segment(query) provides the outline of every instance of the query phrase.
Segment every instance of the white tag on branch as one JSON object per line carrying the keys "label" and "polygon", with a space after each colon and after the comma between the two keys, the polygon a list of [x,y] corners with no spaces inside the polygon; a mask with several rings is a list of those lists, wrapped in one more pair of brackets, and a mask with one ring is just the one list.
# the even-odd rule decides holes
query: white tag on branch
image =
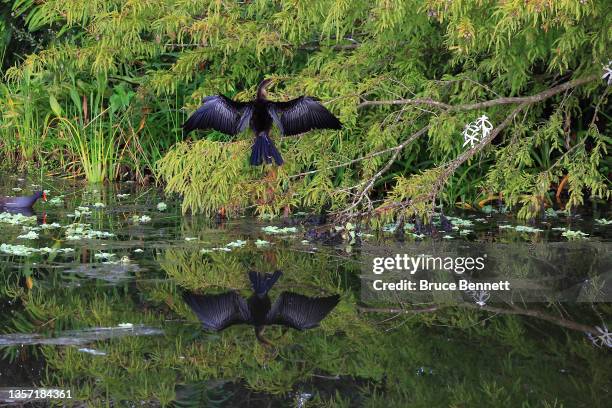
{"label": "white tag on branch", "polygon": [[482,115],[481,117],[470,123],[466,125],[463,132],[464,141],[463,148],[469,144],[472,149],[475,144],[479,144],[482,140],[488,136],[493,128],[493,126],[486,115]]}
{"label": "white tag on branch", "polygon": [[607,84],[610,85],[612,85],[612,60],[610,60],[607,65],[604,65],[603,67],[604,73],[602,77],[602,79],[607,80]]}

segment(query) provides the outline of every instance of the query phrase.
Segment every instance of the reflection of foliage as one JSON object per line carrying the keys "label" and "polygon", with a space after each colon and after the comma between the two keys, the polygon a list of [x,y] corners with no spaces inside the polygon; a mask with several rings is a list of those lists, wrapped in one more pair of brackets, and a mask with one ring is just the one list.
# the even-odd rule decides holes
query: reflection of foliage
{"label": "reflection of foliage", "polygon": [[176,389],[176,398],[173,404],[176,408],[203,407],[208,407],[212,408],[222,406],[231,397],[232,393],[223,389],[223,381],[202,381],[200,382],[192,383],[181,385]]}
{"label": "reflection of foliage", "polygon": [[[8,331],[40,332],[114,325],[123,322],[142,323],[163,328],[165,335],[156,337],[126,337],[96,342],[88,347],[106,352],[104,357],[79,352],[73,347],[39,347],[49,368],[43,385],[72,389],[75,396],[97,406],[110,399],[118,404],[139,401],[151,404],[186,406],[190,403],[228,406],[225,397],[236,401],[239,386],[288,402],[294,400],[289,391],[303,390],[314,394],[308,405],[323,406],[529,406],[560,403],[570,407],[587,401],[594,406],[605,406],[607,385],[612,379],[607,362],[601,358],[601,350],[589,346],[581,335],[569,335],[549,324],[513,316],[483,317],[484,311],[449,307],[434,313],[395,317],[357,314],[352,265],[345,259],[337,260],[324,253],[311,254],[291,250],[278,243],[266,251],[255,251],[251,244],[231,252],[200,254],[197,249],[167,249],[157,258],[170,280],[144,280],[111,287],[84,284],[77,289],[58,286],[52,278],[28,292],[19,292],[23,308],[9,317]],[[250,267],[266,271],[282,269],[285,274],[273,291],[290,290],[312,294],[338,292],[343,296],[340,304],[317,329],[303,332],[272,327],[266,329],[266,336],[274,345],[274,353],[257,343],[251,328],[236,326],[219,333],[203,333],[196,318],[180,298],[180,288],[201,291],[213,291],[225,288],[248,289],[245,271]],[[316,378],[329,378],[333,392],[317,386]],[[5,280],[13,274],[6,270],[0,270]],[[418,375],[421,367],[426,367],[427,375]],[[603,304],[602,313],[612,312]]]}

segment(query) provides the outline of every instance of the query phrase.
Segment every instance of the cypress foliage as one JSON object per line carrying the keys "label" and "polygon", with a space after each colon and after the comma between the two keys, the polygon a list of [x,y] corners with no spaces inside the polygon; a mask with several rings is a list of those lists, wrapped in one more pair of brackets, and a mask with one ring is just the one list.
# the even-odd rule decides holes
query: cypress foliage
{"label": "cypress foliage", "polygon": [[[123,141],[137,140],[147,163],[166,183],[166,191],[184,196],[183,211],[211,213],[223,205],[237,212],[253,204],[259,214],[277,214],[294,208],[331,209],[346,217],[376,214],[383,219],[432,213],[434,204],[476,203],[499,195],[524,218],[534,217],[559,192],[567,210],[582,204],[587,196],[609,199],[609,88],[602,75],[611,58],[612,18],[607,0],[444,0],[374,1],[316,0],[307,2],[260,0],[246,2],[193,0],[155,1],[4,0],[14,11],[3,19],[25,21],[27,28],[45,44],[5,71],[7,94],[20,94],[26,81],[45,84],[35,92],[51,93],[63,105],[73,103],[71,88],[82,98],[89,83],[107,83],[110,89],[121,81],[138,94],[130,103],[130,120],[112,122],[130,131]],[[250,168],[247,164],[252,135],[245,133],[232,140],[215,132],[201,132],[191,140],[173,143],[181,138],[179,109],[194,110],[203,96],[218,93],[244,100],[253,96],[256,85],[265,76],[283,80],[272,90],[271,97],[282,101],[302,94],[317,95],[346,125],[341,132],[321,131],[277,142],[287,163],[272,176],[267,168]],[[464,146],[463,127],[485,114],[493,127],[488,138],[474,147]],[[40,127],[50,126],[41,111]],[[111,91],[99,103],[109,103]]]}

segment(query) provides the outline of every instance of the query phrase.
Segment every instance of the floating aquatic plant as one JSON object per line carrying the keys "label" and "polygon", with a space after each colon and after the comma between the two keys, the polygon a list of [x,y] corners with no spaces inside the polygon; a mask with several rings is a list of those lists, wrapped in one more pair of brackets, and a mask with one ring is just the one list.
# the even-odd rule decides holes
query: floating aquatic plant
{"label": "floating aquatic plant", "polygon": [[167,208],[167,204],[163,202],[159,202],[156,207],[158,211],[165,211]]}
{"label": "floating aquatic plant", "polygon": [[130,194],[128,193],[120,193],[122,194],[117,194],[116,197],[120,199],[126,198],[130,196]]}
{"label": "floating aquatic plant", "polygon": [[17,238],[19,239],[23,239],[34,240],[38,239],[39,237],[38,233],[33,230],[31,230],[26,233],[18,236]]}
{"label": "floating aquatic plant", "polygon": [[107,206],[103,203],[101,202],[97,202],[92,205],[95,208],[101,209],[99,208],[104,208]]}
{"label": "floating aquatic plant", "polygon": [[151,217],[147,215],[137,216],[139,215],[135,215],[132,217],[132,221],[135,223],[147,223],[151,221]]}
{"label": "floating aquatic plant", "polygon": [[77,218],[81,217],[82,216],[87,216],[92,214],[91,209],[88,207],[84,206],[80,206],[75,209],[73,213],[69,214],[67,214],[68,217]]}
{"label": "floating aquatic plant", "polygon": [[450,221],[454,228],[452,229],[457,229],[461,227],[472,227],[474,223],[470,220],[464,219],[457,217],[453,217],[449,216],[448,219]]}
{"label": "floating aquatic plant", "polygon": [[285,227],[271,226],[267,226],[261,228],[263,232],[270,234],[286,234],[298,232],[296,227]]}
{"label": "floating aquatic plant", "polygon": [[0,222],[14,225],[35,224],[36,222],[36,216],[26,216],[20,213],[14,213],[4,212],[0,214]]}
{"label": "floating aquatic plant", "polygon": [[46,247],[42,248],[35,248],[29,247],[22,245],[15,245],[3,243],[4,244],[0,244],[0,252],[11,255],[22,256],[29,256],[33,254],[40,253],[45,253],[49,254],[56,253],[65,253],[74,252],[74,249],[70,248],[59,249]]}
{"label": "floating aquatic plant", "polygon": [[523,232],[532,233],[542,232],[544,230],[528,226],[520,225],[516,226],[515,225],[514,229],[519,232]]}
{"label": "floating aquatic plant", "polygon": [[389,223],[391,224],[386,224],[382,227],[382,231],[384,232],[388,232],[393,233],[396,231],[397,227],[398,226],[394,223]]}
{"label": "floating aquatic plant", "polygon": [[265,240],[258,239],[255,241],[255,245],[259,248],[264,247],[270,245],[270,242]]}
{"label": "floating aquatic plant", "polygon": [[[201,251],[199,252],[203,254],[205,253],[209,253],[217,251],[218,252],[231,252],[233,248],[238,247],[237,245],[230,246],[228,243],[226,246],[222,247],[216,247],[208,249],[207,248],[199,250]],[[240,241],[242,242],[247,243],[244,241]]]}
{"label": "floating aquatic plant", "polygon": [[40,228],[44,230],[50,229],[54,229],[61,228],[61,224],[54,222],[55,223],[45,224],[40,225]]}
{"label": "floating aquatic plant", "polygon": [[49,204],[53,206],[58,206],[62,204],[63,204],[64,199],[63,201],[64,196],[62,194],[61,196],[57,196],[52,198],[47,201],[47,204]]}
{"label": "floating aquatic plant", "polygon": [[586,238],[590,235],[589,234],[576,230],[569,230],[569,229],[564,231],[561,235],[571,240],[588,239]]}
{"label": "floating aquatic plant", "polygon": [[95,259],[100,259],[107,260],[111,259],[115,257],[115,253],[101,252],[100,253],[96,253],[94,256]]}
{"label": "floating aquatic plant", "polygon": [[216,247],[211,249],[214,251],[220,251],[227,252],[231,252],[232,249],[227,247]]}
{"label": "floating aquatic plant", "polygon": [[595,221],[597,224],[604,225],[608,225],[612,224],[612,220],[608,220],[603,218],[599,219],[595,219]]}
{"label": "floating aquatic plant", "polygon": [[100,351],[95,349],[87,348],[79,348],[77,351],[93,355],[100,356],[105,356],[106,354],[106,352]]}
{"label": "floating aquatic plant", "polygon": [[493,207],[493,206],[489,204],[482,207],[481,210],[484,213],[489,214],[497,212]]}
{"label": "floating aquatic plant", "polygon": [[242,247],[246,245],[247,241],[241,240],[237,240],[226,244],[226,247],[234,248],[238,248]]}
{"label": "floating aquatic plant", "polygon": [[558,217],[557,213],[558,212],[551,208],[547,208],[545,211],[545,215],[548,217],[550,217],[554,218]]}
{"label": "floating aquatic plant", "polygon": [[38,252],[37,248],[33,248],[22,245],[14,245],[8,244],[2,243],[4,244],[0,244],[0,252],[12,255],[21,256],[28,256]]}
{"label": "floating aquatic plant", "polygon": [[515,226],[507,224],[503,224],[505,225],[499,225],[498,228],[501,229],[513,229],[518,232],[535,233],[539,232],[543,232],[543,230],[541,229],[536,228],[528,226],[520,225]]}
{"label": "floating aquatic plant", "polygon": [[74,223],[66,227],[65,235],[67,240],[97,239],[102,239],[114,237],[114,234],[109,232],[94,230],[92,229],[90,224]]}
{"label": "floating aquatic plant", "polygon": [[74,248],[56,248],[44,247],[38,249],[38,252],[43,253],[51,254],[52,253],[71,253],[75,251]]}

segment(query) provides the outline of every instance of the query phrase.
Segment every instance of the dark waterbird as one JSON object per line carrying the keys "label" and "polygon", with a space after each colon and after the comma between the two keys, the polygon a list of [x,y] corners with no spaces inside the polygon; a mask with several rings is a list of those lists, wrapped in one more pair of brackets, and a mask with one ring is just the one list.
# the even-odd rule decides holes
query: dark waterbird
{"label": "dark waterbird", "polygon": [[277,165],[283,164],[283,160],[270,136],[270,132],[273,124],[278,127],[282,135],[290,136],[307,132],[313,129],[341,129],[342,125],[339,120],[313,97],[304,96],[285,102],[274,102],[267,99],[266,89],[272,80],[266,78],[258,86],[256,98],[249,102],[238,102],[221,95],[208,96],[202,99],[203,105],[191,115],[183,125],[185,135],[196,129],[207,129],[211,128],[229,135],[235,135],[243,131],[248,127],[254,132],[255,136],[250,161],[251,165],[261,165],[264,161],[269,164],[274,160]]}
{"label": "dark waterbird", "polygon": [[254,326],[256,338],[264,344],[269,344],[267,340],[262,337],[264,327],[270,325],[281,325],[300,330],[310,329],[318,326],[321,321],[335,308],[339,301],[339,295],[324,297],[311,297],[291,292],[283,291],[272,305],[268,292],[282,275],[282,271],[277,271],[273,274],[250,271],[249,276],[252,287],[253,293],[247,300],[235,291],[218,294],[200,295],[186,292],[183,296],[185,301],[198,317],[204,329],[212,331],[219,331],[236,324],[246,324]]}
{"label": "dark waterbird", "polygon": [[45,191],[37,191],[30,196],[3,197],[0,197],[0,208],[9,209],[27,209],[32,207],[38,199],[42,198],[45,202],[47,199]]}

